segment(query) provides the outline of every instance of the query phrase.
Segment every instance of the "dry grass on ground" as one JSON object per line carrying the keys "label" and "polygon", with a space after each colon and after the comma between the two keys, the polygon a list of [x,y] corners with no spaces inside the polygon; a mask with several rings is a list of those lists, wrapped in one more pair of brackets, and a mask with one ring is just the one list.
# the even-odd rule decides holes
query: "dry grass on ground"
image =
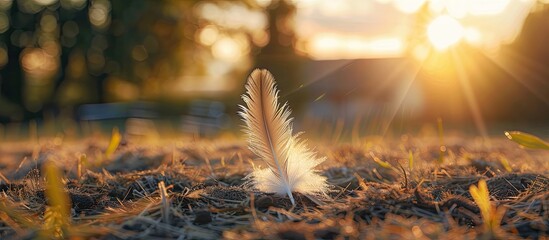
{"label": "dry grass on ground", "polygon": [[[440,147],[437,140],[408,137],[392,141],[369,139],[353,144],[315,144],[319,154],[329,159],[320,166],[320,171],[333,186],[330,196],[320,205],[304,196],[297,195],[297,205],[293,207],[287,198],[255,191],[243,185],[243,178],[252,170],[252,164],[261,165],[246,147],[244,142],[221,139],[214,141],[180,140],[165,140],[160,143],[124,141],[112,155],[105,156],[109,139],[92,138],[75,142],[65,142],[53,139],[37,143],[1,143],[0,148],[0,239],[31,239],[47,235],[61,238],[80,237],[102,239],[262,239],[334,239],[342,237],[353,239],[398,239],[545,238],[549,236],[549,153],[545,151],[526,151],[502,138],[491,140],[490,148],[477,139],[447,139],[443,162],[439,162]],[[469,189],[471,185],[477,185],[481,179],[486,180],[491,201],[503,216],[499,225],[487,229],[479,208],[472,198]],[[52,180],[45,181],[44,164],[49,161],[55,163],[63,174],[64,191],[54,196],[47,188]],[[70,216],[63,216],[55,211],[58,197],[64,194],[70,201]]]}

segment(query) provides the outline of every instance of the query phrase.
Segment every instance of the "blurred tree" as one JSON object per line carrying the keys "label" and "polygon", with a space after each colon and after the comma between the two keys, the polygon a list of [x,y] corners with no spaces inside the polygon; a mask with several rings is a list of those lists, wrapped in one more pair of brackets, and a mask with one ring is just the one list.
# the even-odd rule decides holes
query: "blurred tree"
{"label": "blurred tree", "polygon": [[[184,99],[192,98],[197,93],[224,92],[232,94],[239,89],[259,49],[269,43],[259,60],[267,64],[258,64],[283,73],[280,77],[295,79],[296,70],[281,71],[280,63],[262,61],[270,57],[283,55],[296,60],[292,47],[294,39],[291,21],[295,8],[287,1],[214,1],[144,0],[122,1],[99,0],[0,0],[0,122],[42,117],[45,111],[62,112],[72,116],[72,110],[80,104],[117,101]],[[276,39],[269,42],[269,35]]]}
{"label": "blurred tree", "polygon": [[292,102],[292,108],[295,112],[299,113],[305,102],[304,100],[307,96],[306,92],[299,90],[300,86],[304,83],[303,69],[302,68],[308,59],[295,53],[295,47],[296,40],[295,27],[295,16],[297,9],[293,2],[285,0],[271,1],[271,3],[267,8],[269,40],[268,44],[256,55],[256,67],[269,69],[278,81],[279,88],[281,92],[292,92],[301,91],[297,94],[286,95],[282,96],[284,101],[289,100]]}
{"label": "blurred tree", "polygon": [[170,80],[182,73],[181,66],[187,61],[186,54],[195,44],[192,34],[196,31],[196,22],[192,12],[194,4],[198,1],[178,1],[174,0],[156,1],[139,0],[129,4],[123,1],[113,1],[112,24],[107,40],[110,44],[106,52],[107,64],[107,71],[110,75],[106,81],[107,92],[106,100],[123,100],[154,99],[165,96],[163,86],[171,86]]}
{"label": "blurred tree", "polygon": [[[9,111],[0,111],[3,121],[17,120],[40,117],[44,109],[54,110],[59,103],[70,103],[90,101],[89,96],[94,96],[94,89],[84,84],[75,85],[85,90],[79,92],[75,89],[64,86],[64,80],[74,78],[76,72],[80,72],[79,77],[85,79],[82,67],[75,69],[76,61],[76,52],[89,48],[91,44],[89,38],[93,35],[88,18],[88,6],[86,0],[34,1],[15,0],[17,1],[5,0],[0,3],[3,13],[8,15],[6,22],[6,28],[0,35],[2,49],[6,49],[7,58],[0,71],[1,86],[0,95],[0,101],[10,106]],[[58,99],[60,92],[68,92],[68,98],[62,100]]]}
{"label": "blurred tree", "polygon": [[0,3],[0,68],[0,120],[6,121],[40,117],[45,108],[55,112],[58,107],[69,110],[80,103],[126,100],[136,100],[141,97],[141,90],[146,89],[145,93],[155,93],[159,96],[158,86],[163,84],[162,80],[178,74],[180,70],[181,49],[192,44],[192,38],[185,38],[184,33],[193,27],[192,7],[196,1],[176,1],[170,0],[160,1],[136,0],[131,2],[103,0],[59,0],[45,1],[5,0]]}

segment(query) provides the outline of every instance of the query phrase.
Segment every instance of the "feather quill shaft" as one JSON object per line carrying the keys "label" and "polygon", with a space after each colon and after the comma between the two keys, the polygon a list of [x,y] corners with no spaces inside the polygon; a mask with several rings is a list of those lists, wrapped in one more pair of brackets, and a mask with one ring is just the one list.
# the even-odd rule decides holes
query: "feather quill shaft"
{"label": "feather quill shaft", "polygon": [[242,97],[246,106],[240,106],[241,110],[240,114],[245,122],[245,131],[247,135],[250,149],[267,164],[268,169],[255,169],[250,178],[251,183],[260,190],[268,192],[274,192],[280,194],[287,195],[295,206],[295,201],[291,191],[312,195],[323,193],[327,187],[324,177],[317,174],[313,169],[324,159],[316,159],[311,151],[307,147],[304,141],[300,141],[297,135],[292,135],[292,121],[287,104],[279,105],[278,100],[278,91],[275,86],[275,81],[272,75],[266,70],[255,69],[251,74],[246,85],[246,93]]}
{"label": "feather quill shaft", "polygon": [[273,173],[282,181],[283,187],[290,200],[294,205],[294,199],[288,182],[287,169],[288,153],[287,148],[288,142],[291,137],[291,130],[289,116],[286,105],[280,107],[277,100],[278,96],[278,92],[274,86],[274,79],[270,73],[266,70],[255,70],[250,76],[246,88],[246,94],[242,97],[248,108],[242,107],[241,114],[246,124],[246,133],[248,134],[250,147],[252,151],[265,161]]}

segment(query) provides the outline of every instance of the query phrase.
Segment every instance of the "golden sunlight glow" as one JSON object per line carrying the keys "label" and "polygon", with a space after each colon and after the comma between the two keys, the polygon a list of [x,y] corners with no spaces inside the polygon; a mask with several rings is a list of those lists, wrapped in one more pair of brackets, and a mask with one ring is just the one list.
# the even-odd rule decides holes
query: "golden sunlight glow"
{"label": "golden sunlight glow", "polygon": [[[468,14],[468,4],[465,3],[465,1],[448,1],[445,6],[447,13],[451,16],[455,18],[460,19],[464,17]],[[439,8],[442,10],[444,7],[442,4]]]}
{"label": "golden sunlight glow", "polygon": [[455,19],[449,16],[445,15],[444,16],[440,16],[433,20],[429,25],[427,29],[427,35],[429,40],[437,50],[444,50],[453,45],[459,42],[463,36],[464,32],[462,25]]}
{"label": "golden sunlight glow", "polygon": [[348,2],[342,1],[322,1],[318,4],[320,4],[320,9],[321,13],[327,16],[340,16],[345,13],[350,11],[351,6],[350,6]]}
{"label": "golden sunlight glow", "polygon": [[436,13],[440,13],[445,10],[450,15],[456,18],[462,18],[468,16],[466,15],[479,16],[496,15],[504,12],[509,5],[511,0],[463,0],[459,1],[453,0],[439,0],[435,1],[431,0],[430,2],[430,8],[432,12]]}
{"label": "golden sunlight glow", "polygon": [[481,32],[478,29],[470,27],[465,29],[464,30],[464,39],[469,43],[476,45],[480,44],[482,40],[482,36]]}
{"label": "golden sunlight glow", "polygon": [[212,47],[212,52],[213,56],[219,59],[225,60],[228,61],[235,61],[239,59],[242,55],[242,48],[240,44],[234,39],[230,37],[222,37],[222,38],[214,43]]}
{"label": "golden sunlight glow", "polygon": [[388,53],[392,53],[396,54],[401,52],[402,51],[404,47],[402,42],[400,39],[392,38],[382,38],[378,39],[375,39],[369,42],[369,45],[371,52]]}
{"label": "golden sunlight glow", "polygon": [[397,9],[405,13],[412,13],[416,12],[423,6],[426,1],[427,0],[394,0],[394,4]]}
{"label": "golden sunlight glow", "polygon": [[510,0],[469,0],[469,7],[468,12],[472,15],[493,15],[501,13],[509,4]]}
{"label": "golden sunlight glow", "polygon": [[[442,51],[455,44],[464,41],[472,46],[477,47],[487,54],[496,54],[501,45],[511,43],[519,33],[526,18],[537,2],[549,2],[549,0],[391,0],[366,1],[362,0],[339,0],[335,6],[331,0],[293,0],[297,7],[296,21],[296,30],[297,40],[295,45],[297,51],[317,59],[367,58],[389,56],[397,56],[396,52],[402,48],[404,52],[414,53],[416,44],[431,46],[436,50]],[[373,43],[374,39],[383,39],[393,37],[392,44],[385,44]],[[427,40],[418,44],[418,33],[427,35]],[[416,32],[418,24],[426,32]],[[322,36],[319,32],[330,33],[330,36]]]}
{"label": "golden sunlight glow", "polygon": [[359,36],[346,36],[333,33],[329,34],[325,33],[312,36],[310,41],[306,44],[306,50],[312,57],[317,59],[358,58],[363,56],[386,57],[392,57],[401,55],[404,50],[404,45],[401,39],[387,36],[387,37],[366,38]]}

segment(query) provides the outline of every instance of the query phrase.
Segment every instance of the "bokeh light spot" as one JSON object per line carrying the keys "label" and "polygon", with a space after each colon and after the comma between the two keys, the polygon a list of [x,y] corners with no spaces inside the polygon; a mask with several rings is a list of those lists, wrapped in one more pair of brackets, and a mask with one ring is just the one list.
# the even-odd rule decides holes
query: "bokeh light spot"
{"label": "bokeh light spot", "polygon": [[137,61],[143,61],[147,59],[148,57],[148,53],[146,49],[143,45],[137,45],[139,46],[135,46],[132,50],[132,58]]}
{"label": "bokeh light spot", "polygon": [[56,29],[57,25],[57,20],[55,16],[49,14],[46,14],[41,18],[40,23],[41,29],[45,32],[52,32]]}
{"label": "bokeh light spot", "polygon": [[55,57],[49,54],[41,48],[27,48],[22,52],[21,63],[24,71],[28,74],[36,76],[40,76],[40,79],[45,79],[53,74],[58,68],[59,64]]}
{"label": "bokeh light spot", "polygon": [[108,26],[110,22],[109,14],[111,6],[109,1],[101,0],[97,0],[92,2],[92,4],[89,9],[89,19],[91,24],[95,27],[100,28],[104,28]]}
{"label": "bokeh light spot", "polygon": [[0,0],[0,8],[3,9],[7,9],[11,8],[13,1],[14,0]]}
{"label": "bokeh light spot", "polygon": [[79,32],[79,28],[77,23],[73,21],[67,21],[67,22],[63,24],[62,31],[64,36],[71,38],[73,38],[77,36]]}
{"label": "bokeh light spot", "polygon": [[238,59],[242,54],[241,49],[237,41],[229,37],[223,37],[215,43],[212,47],[212,53],[214,57],[224,60],[230,61],[234,61]]}
{"label": "bokeh light spot", "polygon": [[0,12],[0,33],[4,33],[5,31],[9,29],[10,23],[9,18],[7,14],[3,12]]}
{"label": "bokeh light spot", "polygon": [[219,33],[218,29],[214,26],[212,25],[208,25],[201,30],[199,34],[199,41],[204,45],[209,46],[211,45],[217,40]]}

